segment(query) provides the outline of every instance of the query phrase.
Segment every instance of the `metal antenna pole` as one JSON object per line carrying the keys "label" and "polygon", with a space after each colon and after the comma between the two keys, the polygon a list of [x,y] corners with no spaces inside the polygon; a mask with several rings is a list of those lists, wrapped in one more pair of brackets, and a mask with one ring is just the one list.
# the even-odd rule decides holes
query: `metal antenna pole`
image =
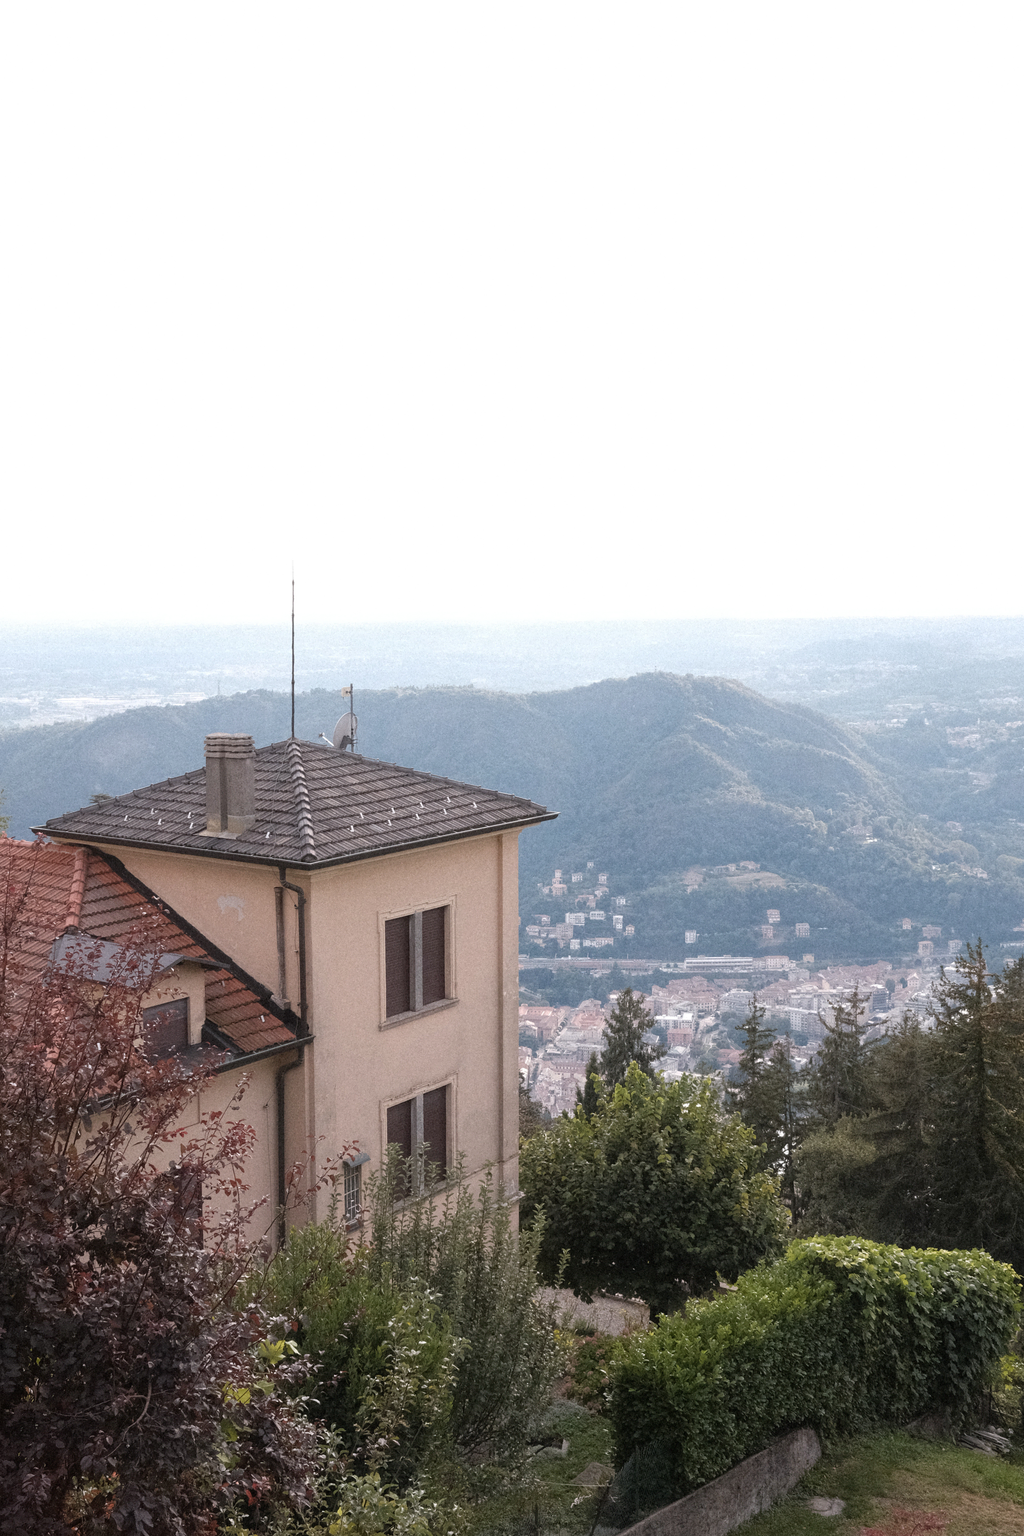
{"label": "metal antenna pole", "polygon": [[290,738],[295,739],[295,583],[293,574],[291,584],[291,723]]}
{"label": "metal antenna pole", "polygon": [[355,754],[356,746],[356,719],[354,703],[354,684],[350,683],[349,687],[350,699],[350,710],[352,714],[353,724],[351,751]]}

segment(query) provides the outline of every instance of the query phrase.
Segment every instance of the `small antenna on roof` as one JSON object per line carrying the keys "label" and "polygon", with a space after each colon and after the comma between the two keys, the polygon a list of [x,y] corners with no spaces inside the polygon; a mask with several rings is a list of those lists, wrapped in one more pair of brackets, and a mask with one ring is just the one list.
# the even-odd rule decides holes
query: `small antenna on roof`
{"label": "small antenna on roof", "polygon": [[358,722],[354,710],[354,688],[351,683],[341,689],[341,695],[343,699],[347,698],[349,703],[348,712],[342,715],[336,724],[333,734],[333,745],[340,750],[350,749],[355,752],[356,734]]}
{"label": "small antenna on roof", "polygon": [[292,569],[291,592],[291,721],[290,738],[295,739],[295,592],[294,565]]}

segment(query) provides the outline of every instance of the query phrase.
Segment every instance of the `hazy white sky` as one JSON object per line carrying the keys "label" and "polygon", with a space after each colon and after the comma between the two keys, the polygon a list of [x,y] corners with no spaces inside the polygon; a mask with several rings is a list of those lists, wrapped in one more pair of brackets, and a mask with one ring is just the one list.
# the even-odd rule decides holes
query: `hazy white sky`
{"label": "hazy white sky", "polygon": [[645,615],[1021,613],[1022,103],[1024,16],[1018,4],[870,3],[533,3],[226,3],[50,3],[6,6],[0,26],[0,286],[4,619],[281,620],[292,558],[307,619],[490,619]]}

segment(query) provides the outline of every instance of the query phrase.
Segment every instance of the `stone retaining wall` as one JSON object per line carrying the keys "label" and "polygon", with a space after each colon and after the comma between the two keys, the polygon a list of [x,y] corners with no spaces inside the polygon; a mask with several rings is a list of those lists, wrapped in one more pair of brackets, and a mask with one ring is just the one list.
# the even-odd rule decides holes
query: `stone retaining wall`
{"label": "stone retaining wall", "polygon": [[820,1458],[821,1448],[815,1431],[803,1427],[779,1438],[762,1451],[746,1459],[720,1477],[629,1527],[621,1536],[726,1536],[739,1525],[778,1502]]}

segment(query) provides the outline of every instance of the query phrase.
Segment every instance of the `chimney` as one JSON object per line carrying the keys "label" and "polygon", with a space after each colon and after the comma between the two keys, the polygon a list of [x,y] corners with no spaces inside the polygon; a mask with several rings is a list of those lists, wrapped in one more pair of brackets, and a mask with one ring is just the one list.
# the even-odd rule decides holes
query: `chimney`
{"label": "chimney", "polygon": [[255,749],[251,735],[219,733],[205,736],[206,774],[207,836],[234,837],[251,829],[255,824]]}

